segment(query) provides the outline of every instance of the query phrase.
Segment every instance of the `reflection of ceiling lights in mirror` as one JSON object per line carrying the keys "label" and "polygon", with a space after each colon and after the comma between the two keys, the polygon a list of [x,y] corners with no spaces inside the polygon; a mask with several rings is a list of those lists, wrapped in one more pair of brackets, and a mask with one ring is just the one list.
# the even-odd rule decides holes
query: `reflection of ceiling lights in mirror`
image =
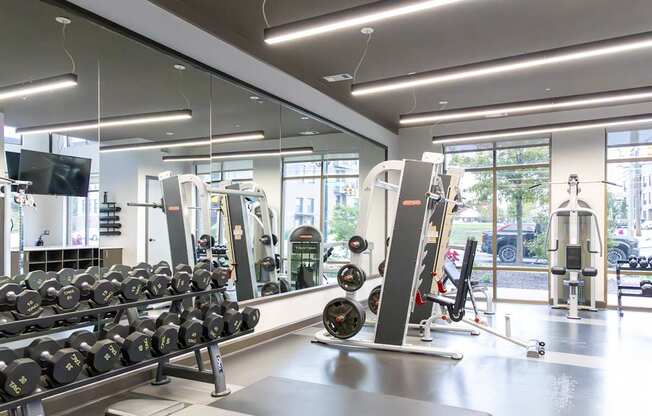
{"label": "reflection of ceiling lights in mirror", "polygon": [[217,135],[212,136],[212,138],[186,139],[170,141],[164,141],[111,146],[105,146],[100,148],[100,152],[105,153],[136,150],[146,150],[168,148],[191,147],[200,146],[219,143],[238,142],[254,140],[260,140],[265,138],[263,131],[255,131],[251,132],[247,132]]}
{"label": "reflection of ceiling lights in mirror", "polygon": [[213,153],[210,157],[202,155],[192,156],[163,156],[161,160],[168,162],[178,162],[201,161],[231,159],[243,159],[269,157],[281,157],[286,156],[310,154],[315,153],[312,147],[303,147],[301,148],[292,148],[279,151],[271,150],[267,150],[243,152]]}
{"label": "reflection of ceiling lights in mirror", "polygon": [[445,5],[458,2],[463,0],[386,0],[373,3],[331,13],[265,29],[264,38],[266,43],[271,45],[318,35],[347,28],[362,26],[366,24],[423,11]]}
{"label": "reflection of ceiling lights in mirror", "polygon": [[318,135],[320,133],[317,131],[310,130],[308,131],[302,131],[298,134],[306,136],[314,135]]}
{"label": "reflection of ceiling lights in mirror", "polygon": [[400,115],[400,125],[414,125],[434,123],[441,123],[474,120],[485,118],[513,116],[562,110],[600,106],[625,104],[652,100],[652,87],[609,91],[597,93],[544,99],[494,105],[447,110],[425,113]]}
{"label": "reflection of ceiling lights in mirror", "polygon": [[595,128],[606,128],[625,127],[638,124],[648,123],[652,123],[652,114],[639,115],[626,117],[598,119],[576,122],[564,123],[548,125],[542,125],[520,128],[490,131],[476,132],[462,134],[435,136],[432,141],[437,144],[453,144],[469,142],[477,142],[490,140],[508,139],[517,137],[530,136],[588,129]]}
{"label": "reflection of ceiling lights in mirror", "polygon": [[45,133],[65,132],[74,131],[113,127],[165,122],[192,119],[192,111],[188,109],[183,110],[178,110],[117,116],[100,118],[99,123],[97,120],[93,120],[28,127],[17,128],[15,133],[23,135]]}
{"label": "reflection of ceiling lights in mirror", "polygon": [[77,75],[71,73],[37,80],[36,80],[0,87],[0,100],[18,97],[25,97],[31,95],[77,86]]}
{"label": "reflection of ceiling lights in mirror", "polygon": [[436,70],[366,82],[354,83],[351,88],[352,95],[357,96],[399,90],[460,80],[480,77],[550,65],[563,63],[652,48],[652,31],[638,34],[603,40],[520,55]]}

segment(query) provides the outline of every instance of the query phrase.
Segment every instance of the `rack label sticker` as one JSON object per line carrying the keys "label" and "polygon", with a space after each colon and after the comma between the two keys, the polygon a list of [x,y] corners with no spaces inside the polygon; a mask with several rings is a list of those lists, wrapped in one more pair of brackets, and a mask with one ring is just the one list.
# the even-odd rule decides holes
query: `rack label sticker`
{"label": "rack label sticker", "polygon": [[233,230],[233,233],[234,239],[239,240],[241,240],[243,233],[243,231],[241,225],[236,225]]}
{"label": "rack label sticker", "polygon": [[407,207],[413,207],[420,206],[422,205],[422,201],[420,200],[405,200],[401,202],[401,205]]}

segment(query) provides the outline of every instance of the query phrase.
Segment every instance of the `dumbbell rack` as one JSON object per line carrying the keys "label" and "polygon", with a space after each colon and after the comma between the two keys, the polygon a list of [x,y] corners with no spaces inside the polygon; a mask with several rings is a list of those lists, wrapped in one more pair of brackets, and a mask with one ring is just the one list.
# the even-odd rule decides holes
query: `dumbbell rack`
{"label": "dumbbell rack", "polygon": [[652,297],[650,296],[644,295],[639,280],[639,285],[631,285],[623,284],[621,280],[622,275],[650,276],[652,281],[652,269],[635,269],[630,267],[626,261],[619,262],[616,266],[617,297],[618,304],[617,309],[620,317],[624,317],[624,312],[622,302],[622,297]]}
{"label": "dumbbell rack", "polygon": [[[215,387],[214,396],[219,397],[229,394],[226,384],[219,343],[252,333],[254,329],[249,329],[214,340],[198,344],[192,347],[178,350],[166,355],[154,357],[135,364],[126,365],[122,364],[118,367],[106,373],[90,376],[86,374],[81,378],[67,385],[52,387],[41,386],[31,395],[0,403],[0,412],[14,410],[20,408],[23,416],[45,416],[43,404],[44,399],[98,382],[151,366],[157,365],[156,378],[154,384],[160,385],[169,382],[166,376],[171,376],[198,381],[213,383]],[[203,297],[223,294],[226,288],[218,288],[137,301],[59,314],[52,316],[32,318],[4,324],[0,324],[0,331],[47,322],[92,316],[98,318],[87,322],[89,326],[99,321],[100,325],[107,321],[100,319],[107,313],[116,313],[116,322],[120,319],[124,312],[135,312],[138,307],[167,302],[172,302],[172,308],[185,300],[196,297]],[[171,359],[193,352],[197,360],[198,369],[170,364]],[[203,348],[207,348],[212,372],[204,369],[200,353]],[[19,336],[7,336],[0,339],[0,343],[15,341]],[[54,329],[65,331],[70,330],[72,326],[62,326]],[[38,337],[40,333],[34,331],[33,336]]]}

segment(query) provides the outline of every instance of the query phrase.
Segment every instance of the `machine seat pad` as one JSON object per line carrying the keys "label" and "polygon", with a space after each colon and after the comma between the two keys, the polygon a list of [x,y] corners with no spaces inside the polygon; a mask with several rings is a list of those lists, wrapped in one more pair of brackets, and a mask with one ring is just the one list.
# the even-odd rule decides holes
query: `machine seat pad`
{"label": "machine seat pad", "polygon": [[455,299],[453,299],[443,296],[435,294],[430,293],[425,295],[424,298],[429,301],[445,306],[446,305],[454,305],[455,303]]}
{"label": "machine seat pad", "polygon": [[551,269],[551,273],[554,275],[565,275],[567,272],[566,267],[554,266]]}
{"label": "machine seat pad", "polygon": [[597,268],[591,267],[587,267],[582,270],[582,275],[586,277],[593,277],[597,276],[598,273]]}

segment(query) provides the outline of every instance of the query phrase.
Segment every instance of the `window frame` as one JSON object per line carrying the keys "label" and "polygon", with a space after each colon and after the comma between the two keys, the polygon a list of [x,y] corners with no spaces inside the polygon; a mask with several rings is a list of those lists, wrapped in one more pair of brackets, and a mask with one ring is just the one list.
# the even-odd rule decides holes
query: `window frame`
{"label": "window frame", "polygon": [[[498,301],[519,301],[531,303],[548,303],[548,301],[535,301],[527,299],[501,298],[498,288],[498,272],[547,273],[550,281],[550,271],[549,267],[511,266],[500,265],[497,261],[497,240],[498,218],[498,172],[548,168],[549,179],[551,174],[552,144],[551,136],[542,136],[521,138],[513,141],[546,140],[546,143],[526,144],[519,146],[510,146],[500,147],[499,142],[476,143],[481,146],[488,146],[474,149],[446,151],[447,146],[443,144],[442,149],[444,156],[444,171],[446,171],[448,162],[446,156],[450,154],[459,154],[479,152],[491,152],[492,162],[490,166],[464,168],[465,173],[486,172],[491,173],[492,187],[492,257],[491,266],[485,265],[474,265],[473,269],[479,271],[490,271],[492,275],[492,287],[494,299]],[[503,150],[542,147],[548,147],[548,161],[521,165],[498,165],[498,152]],[[551,186],[549,182],[548,187],[548,213],[551,206]],[[548,283],[548,292],[547,299],[550,299],[550,286]]]}

